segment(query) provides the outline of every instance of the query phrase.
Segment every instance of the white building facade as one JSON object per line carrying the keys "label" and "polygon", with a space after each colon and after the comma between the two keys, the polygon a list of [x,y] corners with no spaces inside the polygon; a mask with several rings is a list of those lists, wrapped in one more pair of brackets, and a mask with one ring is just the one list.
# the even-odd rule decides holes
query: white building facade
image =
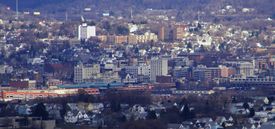
{"label": "white building facade", "polygon": [[83,25],[79,25],[78,30],[78,40],[87,40],[92,37],[96,36],[96,26],[90,26],[85,23],[81,24]]}
{"label": "white building facade", "polygon": [[150,62],[150,79],[152,82],[156,82],[156,77],[159,76],[163,76],[168,75],[168,59],[166,58],[152,58]]}
{"label": "white building facade", "polygon": [[74,81],[75,83],[79,83],[86,82],[84,81],[92,78],[94,77],[92,76],[98,76],[96,75],[100,73],[100,66],[99,64],[95,64],[91,66],[85,66],[82,64],[80,64],[74,67]]}

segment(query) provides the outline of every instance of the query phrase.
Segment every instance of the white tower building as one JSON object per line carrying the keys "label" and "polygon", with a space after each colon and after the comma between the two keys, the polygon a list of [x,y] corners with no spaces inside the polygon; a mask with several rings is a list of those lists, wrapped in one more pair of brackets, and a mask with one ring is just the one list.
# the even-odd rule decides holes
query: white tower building
{"label": "white tower building", "polygon": [[96,36],[96,27],[94,26],[90,26],[85,23],[81,24],[83,25],[79,25],[78,30],[78,39],[81,40],[87,40],[92,37],[95,36]]}
{"label": "white tower building", "polygon": [[166,58],[152,58],[150,62],[150,79],[152,82],[156,82],[156,77],[159,76],[163,76],[168,74],[168,59]]}

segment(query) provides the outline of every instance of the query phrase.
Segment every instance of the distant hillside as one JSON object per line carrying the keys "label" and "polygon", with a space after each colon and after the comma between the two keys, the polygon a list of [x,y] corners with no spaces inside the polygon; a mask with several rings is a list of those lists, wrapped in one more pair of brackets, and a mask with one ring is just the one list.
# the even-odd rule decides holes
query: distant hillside
{"label": "distant hillside", "polygon": [[[25,9],[39,8],[50,4],[54,5],[59,4],[69,4],[73,2],[75,3],[75,6],[81,5],[84,3],[88,3],[100,5],[104,6],[105,5],[110,5],[114,6],[125,5],[125,4],[135,6],[143,7],[160,8],[173,8],[180,5],[181,6],[184,4],[200,3],[201,4],[211,0],[19,0],[20,6],[20,8]],[[0,0],[0,4],[2,4],[10,6],[13,8],[15,8],[15,1],[17,0]]]}
{"label": "distant hillside", "polygon": [[[20,8],[23,9],[28,9],[41,7],[48,4],[53,4],[69,2],[72,0],[18,0],[20,5]],[[0,0],[0,3],[4,5],[11,6],[9,7],[15,8],[15,6],[16,0]]]}
{"label": "distant hillside", "polygon": [[[68,10],[73,9],[71,8],[78,9],[87,6],[95,7],[96,9],[109,10],[119,10],[131,7],[138,9],[150,8],[167,9],[195,10],[203,10],[207,8],[216,6],[217,7],[223,7],[228,4],[235,6],[250,7],[257,9],[259,13],[268,14],[272,14],[275,12],[274,8],[275,0],[19,0],[20,4],[20,9],[42,9],[49,12],[53,11]],[[15,0],[0,0],[0,4],[11,6],[13,8],[15,8]]]}

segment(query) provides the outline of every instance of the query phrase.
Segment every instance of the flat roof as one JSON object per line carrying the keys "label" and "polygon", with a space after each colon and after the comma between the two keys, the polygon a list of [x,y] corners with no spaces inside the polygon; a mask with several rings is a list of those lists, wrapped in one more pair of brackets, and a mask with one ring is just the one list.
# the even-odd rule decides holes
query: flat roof
{"label": "flat roof", "polygon": [[59,85],[56,87],[61,88],[69,88],[67,89],[74,88],[104,88],[111,87],[109,88],[117,87],[121,87],[126,85],[124,83],[116,82],[111,83],[99,82],[88,82],[90,83],[85,83],[73,84],[69,84]]}

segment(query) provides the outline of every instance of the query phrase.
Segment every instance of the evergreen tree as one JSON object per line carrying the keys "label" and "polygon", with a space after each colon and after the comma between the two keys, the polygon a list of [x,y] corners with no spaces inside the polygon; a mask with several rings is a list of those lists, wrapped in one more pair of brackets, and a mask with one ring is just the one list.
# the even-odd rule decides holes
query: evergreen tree
{"label": "evergreen tree", "polygon": [[157,119],[156,112],[154,111],[148,111],[147,119]]}
{"label": "evergreen tree", "polygon": [[250,107],[249,112],[250,110],[249,117],[254,117],[255,115],[255,110],[252,108],[251,109]]}
{"label": "evergreen tree", "polygon": [[243,108],[248,109],[251,107],[249,105],[246,101],[243,105]]}
{"label": "evergreen tree", "polygon": [[31,116],[37,117],[41,117],[44,121],[45,120],[49,119],[49,115],[47,111],[46,112],[46,108],[44,104],[45,103],[38,103],[37,105],[32,108],[32,112]]}

